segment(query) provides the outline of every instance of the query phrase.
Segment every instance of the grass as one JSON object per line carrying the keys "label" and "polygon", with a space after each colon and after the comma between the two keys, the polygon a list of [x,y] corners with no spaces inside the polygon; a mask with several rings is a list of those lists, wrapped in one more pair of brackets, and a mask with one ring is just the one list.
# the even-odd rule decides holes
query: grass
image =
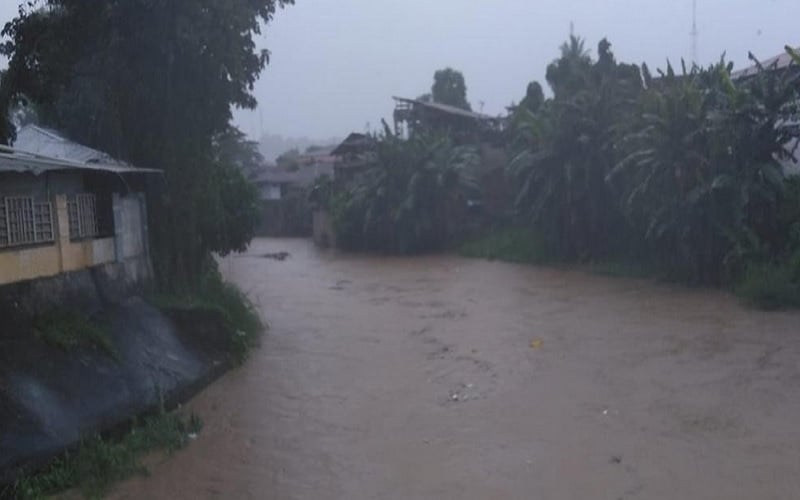
{"label": "grass", "polygon": [[459,254],[465,257],[487,259],[519,263],[540,264],[547,263],[553,260],[541,238],[529,230],[520,228],[508,228],[492,232],[480,238],[468,242],[459,249]]}
{"label": "grass", "polygon": [[117,360],[117,353],[113,346],[107,328],[93,322],[87,317],[79,312],[63,309],[54,309],[35,318],[33,327],[35,335],[49,345],[69,352],[80,349],[97,350],[101,351]]}
{"label": "grass", "polygon": [[795,267],[788,263],[781,264],[761,263],[748,266],[744,276],[735,289],[735,293],[740,297],[763,309],[772,310],[791,308],[800,308],[800,283],[797,278],[800,265]]}
{"label": "grass", "polygon": [[135,426],[119,440],[111,440],[96,436],[83,442],[74,452],[67,453],[55,461],[43,472],[22,478],[14,485],[9,498],[24,500],[39,500],[51,495],[71,489],[76,489],[87,499],[102,498],[112,484],[138,474],[148,474],[147,469],[141,463],[142,456],[147,453],[159,450],[165,450],[170,453],[184,447],[189,441],[191,435],[199,432],[202,427],[200,419],[193,415],[186,419],[177,414],[164,412],[144,420],[141,425]]}
{"label": "grass", "polygon": [[178,292],[155,294],[148,299],[151,304],[160,309],[194,309],[212,311],[220,315],[227,326],[231,351],[238,363],[242,363],[246,360],[251,350],[258,345],[258,341],[265,327],[254,305],[246,295],[233,284],[225,282],[218,272],[213,271],[204,276],[195,288]]}

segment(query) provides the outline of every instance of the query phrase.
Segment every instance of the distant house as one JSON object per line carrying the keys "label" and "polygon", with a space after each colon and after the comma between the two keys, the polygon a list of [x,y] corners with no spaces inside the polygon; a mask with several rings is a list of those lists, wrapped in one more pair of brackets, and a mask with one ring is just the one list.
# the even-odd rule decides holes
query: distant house
{"label": "distant house", "polygon": [[[784,52],[780,54],[764,61],[759,65],[754,65],[732,73],[731,77],[735,80],[747,80],[757,75],[761,68],[770,71],[784,72],[796,82],[800,81],[800,65],[796,64],[792,58],[788,53]],[[782,159],[781,161],[784,171],[787,175],[800,175],[800,162],[789,159]],[[800,117],[795,116],[794,119],[786,121],[782,126],[790,127],[796,131],[795,137],[800,136]],[[797,155],[800,151],[798,147],[799,139],[793,139],[787,146],[787,151],[792,151]]]}
{"label": "distant house", "polygon": [[323,161],[310,163],[305,162],[295,165],[289,169],[273,165],[265,166],[251,175],[250,179],[259,189],[262,201],[277,201],[285,198],[294,190],[300,190],[310,187],[318,177],[325,175],[332,176],[334,172],[334,158],[327,158]]}
{"label": "distant house", "polygon": [[449,130],[451,136],[469,143],[481,142],[489,139],[500,141],[502,132],[507,127],[507,118],[501,117],[495,117],[428,100],[404,98],[395,96],[394,124],[396,134],[406,136],[415,129],[436,128]]}
{"label": "distant house", "polygon": [[158,170],[136,168],[116,160],[105,154],[70,141],[54,131],[27,125],[20,130],[14,148],[0,145],[0,285],[48,277],[111,263],[136,263],[143,274],[149,269],[148,242],[144,196],[133,189],[142,184],[142,175],[159,174]]}
{"label": "distant house", "polygon": [[305,236],[311,234],[311,211],[308,201],[308,192],[317,178],[323,175],[333,176],[335,159],[331,154],[332,147],[319,147],[302,154],[291,155],[280,160],[278,165],[266,165],[251,174],[250,179],[257,187],[261,196],[263,215],[258,234],[266,236]]}
{"label": "distant house", "polygon": [[357,173],[362,171],[374,164],[375,158],[375,140],[369,135],[358,133],[352,133],[330,153],[336,160],[333,178],[340,183],[345,183],[352,179]]}

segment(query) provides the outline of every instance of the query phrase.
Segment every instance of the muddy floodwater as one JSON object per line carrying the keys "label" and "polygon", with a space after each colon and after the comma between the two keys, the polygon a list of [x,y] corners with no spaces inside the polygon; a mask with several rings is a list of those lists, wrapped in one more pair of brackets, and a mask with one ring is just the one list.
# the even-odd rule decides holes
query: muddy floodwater
{"label": "muddy floodwater", "polygon": [[[743,499],[800,499],[800,314],[766,313],[751,310],[723,291],[700,290],[559,270],[441,256],[402,259],[344,255],[318,251],[306,240],[261,240],[256,240],[248,254],[223,260],[223,272],[251,295],[272,327],[248,363],[206,389],[188,405],[205,420],[205,429],[188,448],[153,466],[151,477],[135,478],[116,487],[109,497],[117,499]],[[285,261],[263,256],[288,251]]]}

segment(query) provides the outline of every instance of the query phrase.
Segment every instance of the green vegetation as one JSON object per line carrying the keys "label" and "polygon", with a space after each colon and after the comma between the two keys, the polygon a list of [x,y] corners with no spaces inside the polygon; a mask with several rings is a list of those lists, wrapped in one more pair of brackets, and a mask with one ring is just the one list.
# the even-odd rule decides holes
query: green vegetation
{"label": "green vegetation", "polygon": [[[779,161],[789,155],[784,148],[795,132],[782,124],[794,114],[799,90],[786,72],[763,70],[747,80],[732,80],[732,66],[722,61],[708,68],[684,67],[677,73],[670,64],[657,80],[651,76],[648,68],[617,63],[606,40],[599,42],[597,62],[590,57],[581,40],[574,37],[562,47],[561,57],[548,67],[547,78],[554,95],[539,107],[521,106],[516,109],[509,144],[514,153],[507,174],[518,187],[516,206],[552,253],[569,262],[592,264],[593,270],[628,275],[656,275],[687,284],[729,285],[742,281],[738,292],[763,304],[795,305],[796,279],[784,275],[791,270],[788,261],[800,246],[795,235],[800,217],[796,181],[786,180]],[[527,100],[536,103],[535,87]]]}
{"label": "green vegetation", "polygon": [[61,130],[72,139],[139,166],[163,169],[164,177],[158,188],[149,191],[148,209],[154,268],[162,287],[188,286],[201,272],[209,253],[225,254],[245,249],[254,233],[258,214],[258,193],[243,177],[241,163],[257,153],[254,145],[231,125],[233,108],[256,108],[253,85],[269,60],[268,50],[257,50],[256,39],[278,8],[294,3],[290,0],[249,0],[173,2],[142,0],[104,3],[101,9],[95,0],[48,0],[23,3],[16,18],[2,30],[6,40],[0,51],[9,61],[0,85],[0,141],[6,143],[16,135],[8,111],[30,107],[37,111],[40,124]]}
{"label": "green vegetation", "polygon": [[140,425],[136,425],[119,440],[96,436],[81,443],[76,450],[65,454],[54,462],[44,471],[21,479],[15,484],[11,493],[12,497],[21,500],[38,500],[69,489],[78,489],[85,498],[92,499],[101,498],[112,484],[137,474],[147,474],[147,470],[141,463],[142,456],[153,451],[164,450],[171,453],[185,446],[192,435],[198,433],[203,426],[199,418],[192,414],[187,420],[176,413],[162,413],[146,419]]}
{"label": "green vegetation", "polygon": [[376,158],[374,166],[361,174],[352,184],[342,189],[333,196],[330,203],[338,242],[345,250],[374,251],[411,254],[443,248],[453,234],[455,222],[465,202],[465,194],[475,187],[470,171],[477,163],[477,155],[473,148],[455,146],[449,138],[425,133],[416,133],[407,141],[395,136],[386,124],[384,133],[376,139]]}
{"label": "green vegetation", "polygon": [[753,264],[748,267],[743,278],[735,289],[736,294],[757,306],[769,310],[780,309],[790,307],[800,307],[800,280],[798,275],[800,270],[800,258],[795,258],[794,269],[788,264]]}
{"label": "green vegetation", "polygon": [[151,296],[148,300],[156,307],[167,310],[174,309],[211,311],[223,318],[230,341],[230,349],[237,362],[242,363],[246,360],[251,350],[258,345],[259,339],[265,328],[256,308],[247,296],[233,284],[225,282],[215,266],[209,266],[209,270],[203,274],[194,287],[177,290],[171,293],[162,293]]}
{"label": "green vegetation", "polygon": [[[759,71],[743,80],[732,78],[733,66],[723,60],[706,68],[682,64],[678,72],[671,64],[654,79],[646,65],[618,63],[607,40],[599,42],[595,60],[581,39],[573,36],[561,48],[561,56],[548,66],[546,76],[553,96],[545,99],[541,85],[532,81],[519,105],[512,107],[510,126],[503,139],[511,158],[505,176],[515,201],[514,229],[503,229],[462,246],[463,255],[532,263],[559,262],[586,265],[596,273],[631,276],[653,276],[690,285],[732,286],[761,305],[797,305],[797,256],[800,252],[800,181],[786,178],[780,162],[793,155],[785,148],[796,135],[794,124],[800,100],[795,72],[764,68],[751,56]],[[481,145],[497,138],[485,131],[458,135],[455,118],[417,113],[411,123],[411,139],[403,142],[388,132],[380,139],[377,165],[344,189],[335,189],[331,197],[337,233],[344,248],[408,253],[446,247],[458,234],[461,213],[456,207],[466,199],[481,199],[480,186],[461,187],[463,171],[452,143]],[[445,69],[437,73],[431,99],[466,107],[466,86],[460,73]],[[424,140],[433,130],[446,136],[437,143]],[[495,216],[492,226],[512,224]]]}
{"label": "green vegetation", "polygon": [[92,321],[84,315],[76,311],[63,309],[55,309],[36,317],[34,324],[34,331],[35,335],[49,345],[67,351],[83,349],[99,350],[113,358],[117,359],[117,353],[112,344],[108,331],[103,325],[99,325]]}
{"label": "green vegetation", "polygon": [[521,228],[508,228],[491,232],[483,237],[470,241],[462,245],[458,252],[464,257],[481,258],[492,260],[500,260],[510,262],[536,264],[545,264],[553,261],[553,256],[549,254],[541,238],[529,229]]}

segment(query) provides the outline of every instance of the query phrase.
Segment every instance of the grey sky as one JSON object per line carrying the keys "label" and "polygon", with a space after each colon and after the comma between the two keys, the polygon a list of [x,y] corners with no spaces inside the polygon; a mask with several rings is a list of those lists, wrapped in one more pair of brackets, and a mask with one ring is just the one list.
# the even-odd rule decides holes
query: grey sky
{"label": "grey sky", "polygon": [[[570,21],[592,50],[603,36],[609,37],[618,60],[640,63],[645,60],[653,69],[664,66],[667,57],[677,64],[681,57],[691,59],[691,22],[692,0],[408,0],[297,0],[297,4],[279,12],[262,37],[261,44],[272,51],[272,61],[255,87],[261,108],[254,112],[236,112],[236,122],[249,134],[257,136],[263,119],[263,131],[291,136],[331,137],[364,130],[368,122],[374,129],[383,117],[391,117],[393,95],[416,96],[429,90],[435,70],[449,65],[464,72],[473,108],[498,115],[512,101],[519,101],[529,80],[544,80],[546,65],[558,55],[558,46],[568,37]],[[797,0],[698,0],[699,62],[707,65],[725,52],[737,67],[746,66],[748,49],[763,59],[779,53],[785,44],[799,44]],[[0,0],[0,19],[10,19],[16,12],[16,1]]]}

